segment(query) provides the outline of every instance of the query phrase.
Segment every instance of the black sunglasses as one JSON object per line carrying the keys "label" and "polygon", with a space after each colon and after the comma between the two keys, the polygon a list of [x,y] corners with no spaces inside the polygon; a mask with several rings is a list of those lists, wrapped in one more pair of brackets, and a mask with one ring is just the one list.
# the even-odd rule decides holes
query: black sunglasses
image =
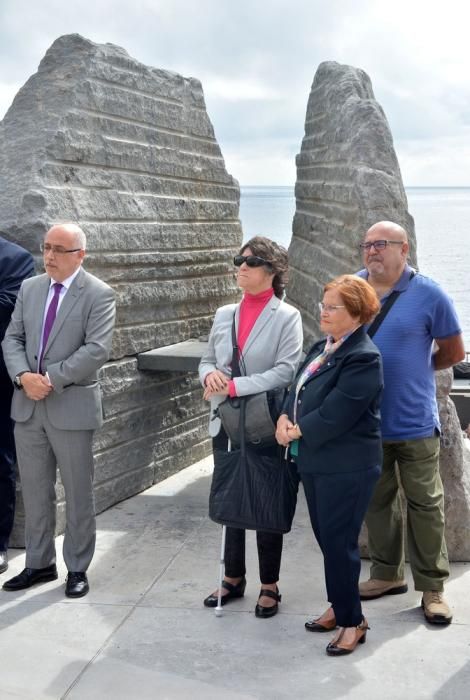
{"label": "black sunglasses", "polygon": [[248,256],[238,255],[234,257],[233,262],[236,267],[240,267],[244,262],[249,267],[253,268],[258,267],[265,265],[265,266],[272,267],[271,263],[267,261],[260,257],[252,255]]}

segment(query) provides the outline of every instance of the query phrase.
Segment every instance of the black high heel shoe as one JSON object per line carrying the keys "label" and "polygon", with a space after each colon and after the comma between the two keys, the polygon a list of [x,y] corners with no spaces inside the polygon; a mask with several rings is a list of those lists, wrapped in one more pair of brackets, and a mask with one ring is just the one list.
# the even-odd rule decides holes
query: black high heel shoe
{"label": "black high heel shoe", "polygon": [[327,645],[326,649],[326,653],[331,656],[338,656],[350,654],[355,650],[358,644],[364,644],[366,641],[367,630],[370,629],[366,620],[363,616],[362,622],[355,628],[356,632],[354,641],[349,643],[341,642],[346,628],[342,628],[337,639]]}
{"label": "black high heel shoe", "polygon": [[[224,580],[221,587],[229,592],[221,596],[221,604],[222,606],[231,600],[243,597],[246,586],[246,579],[244,576],[238,584],[232,584]],[[218,603],[218,598],[217,594],[211,594],[202,601],[206,607],[217,607]]]}
{"label": "black high heel shoe", "polygon": [[259,618],[269,618],[277,614],[278,610],[278,604],[281,600],[282,597],[279,593],[279,591],[276,586],[276,592],[271,590],[262,588],[260,591],[259,597],[266,596],[271,598],[275,600],[276,602],[274,606],[262,606],[258,603],[255,608],[255,616]]}
{"label": "black high heel shoe", "polygon": [[328,609],[325,613],[318,618],[311,619],[305,622],[305,628],[309,631],[322,633],[334,630],[336,627],[336,621],[335,617],[329,620],[322,621],[323,617],[328,613]]}

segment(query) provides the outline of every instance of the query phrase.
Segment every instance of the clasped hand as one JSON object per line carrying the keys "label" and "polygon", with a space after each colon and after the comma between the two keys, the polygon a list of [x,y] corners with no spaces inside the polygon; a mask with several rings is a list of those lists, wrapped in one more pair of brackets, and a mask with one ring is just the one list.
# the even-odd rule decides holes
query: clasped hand
{"label": "clasped hand", "polygon": [[49,380],[44,376],[42,374],[30,372],[26,372],[21,375],[21,381],[22,387],[27,397],[35,401],[41,400],[47,397],[53,388]]}
{"label": "clasped hand", "polygon": [[203,397],[205,400],[209,400],[216,395],[227,396],[229,393],[228,383],[229,379],[224,373],[219,370],[214,370],[205,376],[205,388]]}
{"label": "clasped hand", "polygon": [[275,437],[278,443],[286,448],[293,440],[299,439],[301,436],[299,430],[295,426],[289,419],[287,415],[282,414],[279,418],[277,423]]}

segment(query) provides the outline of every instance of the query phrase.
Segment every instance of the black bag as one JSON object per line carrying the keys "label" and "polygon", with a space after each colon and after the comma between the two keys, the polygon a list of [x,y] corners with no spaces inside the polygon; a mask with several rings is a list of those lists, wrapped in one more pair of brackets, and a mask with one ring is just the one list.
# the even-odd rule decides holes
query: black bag
{"label": "black bag", "polygon": [[221,420],[224,429],[231,441],[232,445],[238,445],[240,441],[239,432],[241,403],[245,403],[245,438],[248,443],[259,448],[277,444],[275,438],[276,423],[282,408],[286,394],[286,389],[279,389],[252,395],[243,398],[239,397],[228,398],[218,406],[217,413]]}
{"label": "black bag", "polygon": [[240,423],[239,430],[241,447],[230,451],[214,449],[214,469],[209,500],[209,517],[217,523],[231,527],[281,533],[288,533],[291,528],[296,506],[299,478],[294,464],[283,459],[281,449],[272,448],[264,451],[255,451],[246,444],[244,429],[245,400],[241,398]]}

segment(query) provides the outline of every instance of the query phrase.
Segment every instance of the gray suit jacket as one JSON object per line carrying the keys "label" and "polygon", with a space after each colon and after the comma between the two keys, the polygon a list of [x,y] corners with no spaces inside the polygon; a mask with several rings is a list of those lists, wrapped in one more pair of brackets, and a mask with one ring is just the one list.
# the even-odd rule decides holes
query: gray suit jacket
{"label": "gray suit jacket", "polygon": [[[302,353],[303,336],[301,319],[299,311],[290,305],[273,296],[263,310],[255,323],[242,351],[247,375],[234,379],[237,395],[244,396],[279,388],[287,387],[293,379]],[[201,360],[199,367],[199,377],[203,386],[205,376],[214,369],[218,369],[231,377],[232,343],[231,331],[233,316],[235,311],[236,332],[238,335],[239,304],[232,304],[221,307],[217,310],[209,338],[208,347]],[[214,411],[226,397],[216,396],[211,399],[211,418],[209,424],[209,433],[213,436],[217,435],[220,429],[220,418],[214,418]]]}
{"label": "gray suit jacket", "polygon": [[[115,304],[113,290],[106,284],[81,268],[63,299],[46,346],[43,361],[54,389],[44,400],[48,417],[54,427],[66,430],[86,430],[98,428],[102,423],[101,394],[98,382],[98,370],[109,357],[115,318]],[[50,283],[47,273],[24,281],[19,292],[15,308],[2,345],[5,363],[12,381],[19,372],[29,371],[36,372],[45,305]],[[19,423],[29,419],[33,413],[35,402],[27,397],[23,390],[14,390],[11,417]]]}

